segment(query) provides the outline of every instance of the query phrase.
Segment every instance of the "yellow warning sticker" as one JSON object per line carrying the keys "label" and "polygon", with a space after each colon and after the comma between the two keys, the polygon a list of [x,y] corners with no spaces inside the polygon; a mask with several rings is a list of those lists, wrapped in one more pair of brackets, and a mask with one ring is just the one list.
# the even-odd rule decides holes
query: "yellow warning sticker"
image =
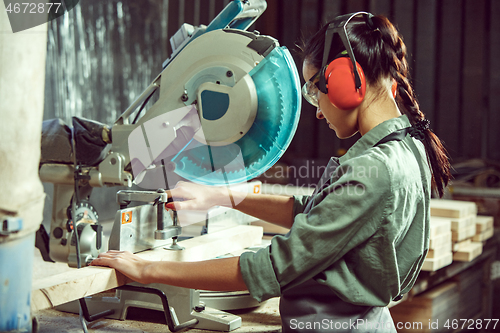
{"label": "yellow warning sticker", "polygon": [[126,212],[122,212],[121,221],[122,224],[132,223],[132,211],[128,211]]}

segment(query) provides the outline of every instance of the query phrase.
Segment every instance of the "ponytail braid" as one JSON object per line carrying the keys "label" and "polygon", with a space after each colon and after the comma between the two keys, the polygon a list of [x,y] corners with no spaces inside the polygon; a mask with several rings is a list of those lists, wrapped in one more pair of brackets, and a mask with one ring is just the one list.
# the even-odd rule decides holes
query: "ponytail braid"
{"label": "ponytail braid", "polygon": [[[377,16],[373,18],[374,24],[381,32],[382,38],[388,49],[386,53],[387,58],[392,60],[389,69],[389,74],[397,83],[397,90],[396,101],[399,107],[408,117],[412,125],[421,124],[425,119],[425,115],[420,109],[416,96],[410,82],[406,57],[406,48],[402,40],[394,26],[384,17]],[[444,190],[451,178],[449,157],[440,139],[434,134],[430,128],[423,129],[424,136],[422,140],[426,151],[428,162],[432,172],[432,188],[438,193],[439,197],[443,196]]]}

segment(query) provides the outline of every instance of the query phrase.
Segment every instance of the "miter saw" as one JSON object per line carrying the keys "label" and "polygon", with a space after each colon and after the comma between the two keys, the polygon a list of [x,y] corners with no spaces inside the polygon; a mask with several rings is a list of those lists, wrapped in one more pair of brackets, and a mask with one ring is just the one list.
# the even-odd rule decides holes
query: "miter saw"
{"label": "miter saw", "polygon": [[[74,267],[84,266],[102,251],[104,240],[96,211],[87,203],[93,187],[138,185],[143,190],[122,190],[117,193],[117,200],[120,205],[109,241],[109,249],[139,251],[159,246],[169,246],[175,250],[181,248],[175,243],[185,219],[166,209],[164,204],[168,199],[164,190],[174,187],[180,179],[215,186],[240,186],[264,172],[280,158],[290,143],[298,124],[301,102],[299,77],[295,64],[288,50],[271,37],[247,30],[267,7],[265,0],[234,0],[208,26],[195,27],[184,23],[171,40],[173,53],[163,64],[163,70],[111,127],[91,120],[73,117],[73,129],[58,120],[44,122],[40,176],[43,182],[54,183],[54,198],[50,230],[47,234],[42,227],[37,236],[37,244],[46,260],[65,262]],[[158,100],[146,111],[145,106],[152,95],[159,90]],[[190,302],[187,312],[193,310],[193,295],[186,295]],[[234,329],[226,325],[222,330]],[[133,208],[131,203],[142,203]]]}

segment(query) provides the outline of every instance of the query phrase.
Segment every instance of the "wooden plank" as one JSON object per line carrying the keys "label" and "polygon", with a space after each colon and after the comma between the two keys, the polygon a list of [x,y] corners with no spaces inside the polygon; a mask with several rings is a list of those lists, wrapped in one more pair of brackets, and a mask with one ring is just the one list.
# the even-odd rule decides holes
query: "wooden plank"
{"label": "wooden plank", "polygon": [[451,237],[446,241],[441,243],[433,249],[429,249],[426,259],[427,258],[433,259],[447,255],[452,252],[452,244]]}
{"label": "wooden plank", "polygon": [[451,264],[453,260],[453,253],[451,252],[436,258],[426,258],[422,267],[422,271],[436,271],[441,268],[442,268]]}
{"label": "wooden plank", "polygon": [[[133,281],[111,268],[91,266],[73,270],[39,280],[34,280],[32,290],[32,310],[36,311],[49,308],[124,285]],[[200,261],[214,258],[218,256],[261,243],[263,231],[261,226],[239,226],[178,242],[186,249],[179,251],[172,251],[159,248],[138,253],[140,257],[148,260],[167,261]]]}
{"label": "wooden plank", "polygon": [[473,236],[472,241],[477,242],[483,242],[487,240],[492,237],[493,237],[494,233],[494,228],[490,228],[478,234],[474,235],[474,238]]}
{"label": "wooden plank", "polygon": [[467,239],[459,242],[455,242],[453,245],[453,252],[457,252],[464,248],[465,248],[471,244],[472,240],[473,239]]}
{"label": "wooden plank", "polygon": [[478,242],[472,242],[467,246],[454,253],[453,254],[453,260],[458,261],[470,262],[471,261],[480,255],[481,255],[483,247],[482,243]]}
{"label": "wooden plank", "polygon": [[468,238],[472,238],[475,234],[475,232],[476,228],[475,225],[473,225],[457,230],[452,230],[452,241],[457,242],[458,242],[462,241]]}
{"label": "wooden plank", "polygon": [[440,139],[444,141],[449,153],[452,157],[460,155],[459,143],[460,129],[459,125],[460,121],[456,111],[460,109],[460,103],[461,89],[460,85],[461,67],[461,36],[463,25],[456,22],[463,22],[461,0],[443,0],[438,2],[439,10],[439,14],[438,57],[437,73],[438,77],[437,83],[439,88],[436,91],[436,104],[437,106],[435,118],[436,123],[433,127]]}
{"label": "wooden plank", "polygon": [[493,228],[494,220],[495,219],[491,216],[476,216],[476,233],[478,234],[483,232],[489,229]]}
{"label": "wooden plank", "polygon": [[460,218],[465,217],[471,215],[477,214],[477,205],[473,202],[461,201],[455,200],[435,199],[431,199],[430,204],[431,216],[442,217]]}
{"label": "wooden plank", "polygon": [[471,214],[471,215],[460,218],[449,218],[443,217],[431,216],[431,223],[435,223],[447,221],[450,223],[451,230],[457,230],[474,225],[476,220],[476,216]]}
{"label": "wooden plank", "polygon": [[451,229],[451,221],[448,219],[444,219],[438,220],[433,217],[431,217],[430,222],[430,238],[433,238],[439,236],[443,234],[447,234]]}
{"label": "wooden plank", "polygon": [[485,7],[486,1],[465,1],[464,22],[463,70],[462,91],[462,129],[461,134],[462,155],[466,158],[472,158],[481,157],[483,123],[485,108],[483,94],[484,90],[483,79],[483,68],[485,57],[484,51],[485,35],[484,29],[485,17]]}
{"label": "wooden plank", "polygon": [[451,230],[450,230],[446,233],[444,233],[436,236],[430,239],[429,245],[429,249],[438,249],[441,243],[451,242],[452,235],[451,234]]}

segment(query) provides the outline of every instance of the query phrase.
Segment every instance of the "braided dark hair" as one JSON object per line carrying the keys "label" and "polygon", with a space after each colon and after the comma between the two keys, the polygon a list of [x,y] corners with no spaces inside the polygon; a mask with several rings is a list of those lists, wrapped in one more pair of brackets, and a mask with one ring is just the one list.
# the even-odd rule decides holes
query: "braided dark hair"
{"label": "braided dark hair", "polygon": [[[396,101],[400,110],[409,118],[411,124],[421,129],[422,137],[432,174],[432,186],[441,198],[445,189],[451,177],[448,154],[440,140],[428,127],[428,122],[420,108],[409,78],[408,65],[406,58],[406,47],[400,35],[394,25],[385,17],[380,15],[371,17],[370,25],[363,17],[354,17],[346,27],[348,37],[357,61],[363,69],[368,84],[374,84],[384,77],[389,77],[397,81],[397,90]],[[325,24],[314,36],[301,44],[302,58],[317,69],[321,69],[323,53],[325,32],[329,24]],[[335,56],[342,52],[344,47],[338,35],[334,35],[330,52],[329,61],[333,60]]]}

